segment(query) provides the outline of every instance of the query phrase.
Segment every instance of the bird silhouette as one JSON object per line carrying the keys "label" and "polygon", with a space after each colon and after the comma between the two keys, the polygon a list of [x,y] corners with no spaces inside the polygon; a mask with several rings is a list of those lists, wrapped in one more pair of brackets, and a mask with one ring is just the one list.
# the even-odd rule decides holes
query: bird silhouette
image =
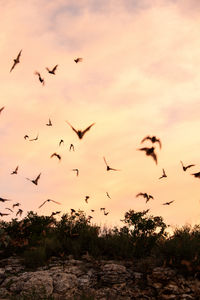
{"label": "bird silhouette", "polygon": [[91,198],[89,196],[85,196],[85,202],[88,203],[88,199]]}
{"label": "bird silhouette", "polygon": [[163,171],[163,173],[161,177],[158,178],[160,179],[168,177],[167,176],[164,169],[162,169]]}
{"label": "bird silhouette", "polygon": [[53,202],[60,205],[61,203],[58,202],[54,200],[48,199],[42,203],[38,208],[40,208],[47,202]]}
{"label": "bird silhouette", "polygon": [[197,178],[200,178],[200,172],[195,173],[191,174],[192,175]]}
{"label": "bird silhouette", "polygon": [[59,161],[61,160],[61,156],[59,154],[55,153],[54,153],[49,157],[51,158],[55,156],[56,157],[60,160]]}
{"label": "bird silhouette", "polygon": [[59,146],[61,146],[62,142],[64,145],[64,140],[62,138],[59,143]]}
{"label": "bird silhouette", "polygon": [[10,215],[11,214],[5,213],[1,213],[0,211],[0,215],[1,217]]}
{"label": "bird silhouette", "polygon": [[25,140],[30,137],[27,135],[25,135],[24,138]]}
{"label": "bird silhouette", "polygon": [[13,204],[12,208],[20,206],[20,203],[16,203],[14,204]]}
{"label": "bird silhouette", "polygon": [[67,121],[66,121],[77,135],[78,135],[79,139],[82,139],[86,132],[90,130],[90,128],[96,123],[93,123],[84,130],[83,131],[79,130],[77,130]]}
{"label": "bird silhouette", "polygon": [[105,170],[110,171],[111,170],[115,171],[119,171],[121,170],[112,168],[108,165],[106,160],[104,156],[103,159],[106,165],[107,169]]}
{"label": "bird silhouette", "polygon": [[35,73],[33,74],[37,75],[39,80],[42,84],[44,86],[45,83],[44,78],[42,78],[39,72],[35,71]]}
{"label": "bird silhouette", "polygon": [[74,151],[75,151],[74,146],[75,145],[71,144],[70,145],[69,151],[73,150]]}
{"label": "bird silhouette", "polygon": [[16,214],[17,217],[19,214],[20,218],[23,212],[23,210],[22,209],[18,209],[17,213]]}
{"label": "bird silhouette", "polygon": [[18,167],[19,169],[18,165],[13,172],[12,171],[11,175],[19,173],[18,172]]}
{"label": "bird silhouette", "polygon": [[169,205],[175,201],[176,200],[174,200],[167,202],[163,203],[163,205]]}
{"label": "bird silhouette", "polygon": [[110,194],[109,196],[108,192],[106,192],[107,197],[111,199]]}
{"label": "bird silhouette", "polygon": [[154,151],[155,148],[153,147],[149,148],[145,147],[146,148],[140,148],[136,150],[145,151],[147,156],[151,156],[154,160],[157,165],[157,156],[155,152]]}
{"label": "bird silhouette", "polygon": [[183,171],[187,171],[187,169],[192,167],[196,165],[193,164],[189,164],[191,165],[184,166],[182,161],[180,161],[183,169]]}
{"label": "bird silhouette", "polygon": [[81,57],[74,59],[75,63],[78,63],[83,61],[83,58],[79,58]]}
{"label": "bird silhouette", "polygon": [[1,107],[3,108],[0,108],[0,114],[4,109],[6,107]]}
{"label": "bird silhouette", "polygon": [[58,66],[58,63],[51,71],[47,66],[46,69],[48,72],[49,73],[55,75],[55,72]]}
{"label": "bird silhouette", "polygon": [[4,208],[6,209],[13,213],[13,210],[9,208]]}
{"label": "bird silhouette", "polygon": [[52,126],[52,123],[49,117],[49,122],[45,125],[48,126]]}
{"label": "bird silhouette", "polygon": [[137,197],[142,196],[146,199],[146,204],[150,199],[154,199],[154,197],[153,196],[146,193],[139,193],[135,196]]}
{"label": "bird silhouette", "polygon": [[30,141],[34,141],[38,140],[39,135],[38,134],[35,138],[28,140]]}
{"label": "bird silhouette", "polygon": [[17,64],[20,63],[20,58],[22,50],[22,48],[17,56],[17,58],[13,60],[14,62],[10,70],[10,72],[14,69]]}
{"label": "bird silhouette", "polygon": [[0,202],[2,202],[11,201],[11,200],[3,198],[0,198]]}
{"label": "bird silhouette", "polygon": [[28,178],[25,178],[28,180],[32,182],[33,184],[38,185],[38,180],[40,179],[41,173],[35,178],[37,179],[32,180]]}
{"label": "bird silhouette", "polygon": [[153,144],[154,143],[158,142],[160,147],[161,150],[162,145],[160,139],[157,139],[156,136],[151,136],[153,137],[147,136],[146,137],[142,139],[141,143],[142,143],[146,140],[150,140]]}
{"label": "bird silhouette", "polygon": [[76,172],[76,176],[80,175],[79,174],[79,170],[76,168],[77,169],[73,169],[71,170]]}

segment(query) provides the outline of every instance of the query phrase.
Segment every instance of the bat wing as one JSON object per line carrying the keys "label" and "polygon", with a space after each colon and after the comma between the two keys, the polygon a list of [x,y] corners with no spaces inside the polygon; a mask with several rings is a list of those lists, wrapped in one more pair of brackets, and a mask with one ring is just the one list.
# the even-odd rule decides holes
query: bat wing
{"label": "bat wing", "polygon": [[138,193],[136,196],[136,197],[143,196],[144,196],[144,193]]}
{"label": "bat wing", "polygon": [[141,143],[142,143],[146,140],[150,139],[151,141],[151,137],[150,136],[146,136],[146,137],[142,139]]}
{"label": "bat wing", "polygon": [[43,202],[38,208],[41,208],[47,201],[47,200]]}
{"label": "bat wing", "polygon": [[58,66],[58,63],[52,70],[52,72],[55,72]]}
{"label": "bat wing", "polygon": [[93,123],[85,129],[82,133],[82,137],[88,130],[89,132],[90,128],[96,123]]}
{"label": "bat wing", "polygon": [[0,114],[2,112],[5,107],[2,107],[0,110]]}
{"label": "bat wing", "polygon": [[151,155],[157,165],[157,155],[153,152]]}
{"label": "bat wing", "polygon": [[158,142],[161,150],[162,147],[162,144],[160,140],[161,139],[156,139],[156,142]]}
{"label": "bat wing", "polygon": [[40,173],[35,180],[37,182],[39,179],[41,175],[41,173]]}
{"label": "bat wing", "polygon": [[66,121],[72,129],[72,130],[76,132],[77,135],[78,133],[78,131],[67,121]]}
{"label": "bat wing", "polygon": [[16,66],[16,62],[15,61],[10,70],[10,73],[14,68]]}
{"label": "bat wing", "polygon": [[19,60],[21,55],[22,50],[21,49],[16,59],[17,60]]}
{"label": "bat wing", "polygon": [[57,204],[61,205],[61,203],[54,200],[50,200],[53,202]]}

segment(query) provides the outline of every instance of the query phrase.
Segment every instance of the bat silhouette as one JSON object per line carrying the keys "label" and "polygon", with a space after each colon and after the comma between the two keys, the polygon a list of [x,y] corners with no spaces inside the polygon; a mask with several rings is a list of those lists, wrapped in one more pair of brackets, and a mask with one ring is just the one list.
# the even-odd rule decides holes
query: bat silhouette
{"label": "bat silhouette", "polygon": [[109,214],[109,212],[105,212],[105,211],[104,209],[104,214],[105,216]]}
{"label": "bat silhouette", "polygon": [[45,83],[44,78],[42,78],[39,72],[35,71],[35,73],[33,74],[37,75],[39,80],[42,84],[44,86]]}
{"label": "bat silhouette", "polygon": [[48,126],[52,126],[52,123],[49,117],[49,122],[45,125]]}
{"label": "bat silhouette", "polygon": [[38,140],[39,135],[37,135],[36,138],[29,140],[30,141],[34,141]]}
{"label": "bat silhouette", "polygon": [[146,148],[141,148],[136,150],[145,151],[147,156],[151,156],[154,160],[157,165],[157,156],[154,151],[155,148],[153,147],[149,148],[145,147]]}
{"label": "bat silhouette", "polygon": [[106,209],[104,208],[100,208],[101,211]]}
{"label": "bat silhouette", "polygon": [[60,160],[59,161],[61,160],[61,156],[59,154],[55,153],[54,153],[49,157],[51,158],[55,156],[56,157]]}
{"label": "bat silhouette", "polygon": [[64,140],[62,138],[59,143],[59,146],[61,146],[62,142],[64,145]]}
{"label": "bat silhouette", "polygon": [[153,143],[154,143],[158,142],[161,150],[162,145],[160,139],[157,139],[156,136],[151,136],[153,137],[147,136],[144,138],[143,139],[141,142],[142,144],[145,140],[149,140]]}
{"label": "bat silhouette", "polygon": [[16,214],[17,217],[19,214],[20,218],[23,212],[23,210],[22,209],[18,209],[17,213]]}
{"label": "bat silhouette", "polygon": [[81,57],[74,59],[75,63],[78,63],[83,61],[83,58],[79,58]]}
{"label": "bat silhouette", "polygon": [[47,66],[46,69],[48,72],[49,73],[55,75],[55,72],[58,66],[58,63],[51,71]]}
{"label": "bat silhouette", "polygon": [[30,137],[27,135],[25,135],[24,138],[25,140]]}
{"label": "bat silhouette", "polygon": [[175,201],[176,200],[174,200],[167,202],[163,203],[163,205],[169,205]]}
{"label": "bat silhouette", "polygon": [[16,203],[14,204],[13,204],[12,208],[20,206],[20,203]]}
{"label": "bat silhouette", "polygon": [[86,132],[90,130],[90,128],[96,123],[93,123],[84,130],[83,131],[79,130],[77,130],[67,121],[66,121],[77,135],[78,135],[79,139],[82,139]]}
{"label": "bat silhouette", "polygon": [[191,174],[192,175],[197,178],[200,178],[200,172],[195,173]]}
{"label": "bat silhouette", "polygon": [[187,169],[192,167],[196,165],[193,164],[189,164],[191,165],[184,166],[182,161],[180,161],[183,169],[183,171],[187,171]]}
{"label": "bat silhouette", "polygon": [[79,174],[79,170],[77,169],[73,169],[71,170],[76,172],[76,176],[80,175]]}
{"label": "bat silhouette", "polygon": [[13,172],[12,171],[11,175],[19,173],[18,172],[18,167],[19,169],[18,165]]}
{"label": "bat silhouette", "polygon": [[58,204],[62,204],[54,200],[48,199],[42,203],[38,208],[41,208],[46,202],[50,202],[50,201],[55,203]]}
{"label": "bat silhouette", "polygon": [[35,178],[37,179],[32,180],[28,178],[25,178],[28,180],[32,182],[33,184],[38,185],[38,180],[40,179],[41,173]]}
{"label": "bat silhouette", "polygon": [[121,170],[112,168],[108,165],[106,160],[104,156],[103,159],[106,165],[107,169],[107,171],[111,170],[115,171],[119,171]]}
{"label": "bat silhouette", "polygon": [[92,209],[91,208],[91,212],[94,212],[96,210]]}
{"label": "bat silhouette", "polygon": [[69,151],[73,150],[74,152],[74,146],[75,145],[71,144],[70,145]]}
{"label": "bat silhouette", "polygon": [[52,212],[51,217],[56,215],[62,212],[60,211],[56,211],[58,212]]}
{"label": "bat silhouette", "polygon": [[146,194],[148,193],[139,193],[135,196],[137,197],[142,196],[146,199],[146,204],[150,199],[154,199],[155,198],[151,195]]}
{"label": "bat silhouette", "polygon": [[91,198],[89,196],[85,196],[85,202],[88,203],[88,199]]}
{"label": "bat silhouette", "polygon": [[14,69],[17,64],[20,63],[20,58],[22,50],[21,49],[16,59],[13,60],[14,62],[10,70],[10,72]]}
{"label": "bat silhouette", "polygon": [[75,213],[75,210],[73,209],[71,209],[71,214]]}
{"label": "bat silhouette", "polygon": [[106,192],[107,197],[111,199],[110,194],[109,196],[108,192]]}
{"label": "bat silhouette", "polygon": [[2,216],[0,217],[9,215],[11,214],[3,213],[0,212],[0,216]]}
{"label": "bat silhouette", "polygon": [[11,201],[11,200],[3,198],[0,198],[0,202],[2,202]]}
{"label": "bat silhouette", "polygon": [[161,179],[167,177],[167,176],[164,169],[162,169],[163,171],[163,173],[161,177],[158,178]]}

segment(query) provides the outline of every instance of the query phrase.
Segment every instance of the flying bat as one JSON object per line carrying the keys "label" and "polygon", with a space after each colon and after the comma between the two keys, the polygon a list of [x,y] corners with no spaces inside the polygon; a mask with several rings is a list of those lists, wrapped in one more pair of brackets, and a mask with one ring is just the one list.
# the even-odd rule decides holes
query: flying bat
{"label": "flying bat", "polygon": [[2,202],[11,201],[11,200],[3,198],[0,198],[0,202]]}
{"label": "flying bat", "polygon": [[163,205],[169,205],[175,201],[176,200],[174,200],[167,202],[163,203]]}
{"label": "flying bat", "polygon": [[10,70],[10,72],[14,69],[17,64],[20,63],[20,58],[22,50],[21,49],[16,59],[14,59],[14,62]]}
{"label": "flying bat", "polygon": [[79,174],[79,170],[76,168],[77,169],[73,169],[71,170],[76,172],[76,176],[80,175]]}
{"label": "flying bat", "polygon": [[15,203],[15,205],[14,203],[12,207],[15,208],[13,207],[17,207],[21,204],[19,203]]}
{"label": "flying bat", "polygon": [[61,160],[61,156],[59,154],[55,153],[54,153],[49,157],[51,158],[55,156],[59,159],[59,162]]}
{"label": "flying bat", "polygon": [[32,180],[28,178],[25,178],[28,180],[32,182],[33,184],[38,185],[38,180],[40,179],[41,173],[35,178],[37,179]]}
{"label": "flying bat", "polygon": [[187,169],[192,167],[196,165],[193,164],[189,164],[191,165],[184,166],[182,161],[180,161],[183,169],[183,171],[187,171]]}
{"label": "flying bat", "polygon": [[18,165],[13,172],[12,171],[11,175],[19,173],[18,172],[18,167],[19,169]]}
{"label": "flying bat", "polygon": [[200,172],[195,173],[191,174],[192,175],[197,178],[200,178]]}
{"label": "flying bat", "polygon": [[162,169],[163,171],[163,173],[161,177],[158,178],[161,179],[167,177],[167,176],[164,169]]}
{"label": "flying bat", "polygon": [[75,151],[74,149],[74,145],[72,144],[70,144],[69,152],[70,151],[72,150]]}
{"label": "flying bat", "polygon": [[59,143],[59,146],[61,146],[62,142],[64,145],[64,140],[62,138]]}
{"label": "flying bat", "polygon": [[5,107],[2,107],[0,110],[0,114],[4,109]]}
{"label": "flying bat", "polygon": [[33,74],[37,75],[39,80],[42,84],[44,86],[45,83],[44,78],[42,78],[39,72],[35,71],[35,73]]}
{"label": "flying bat", "polygon": [[85,196],[85,202],[88,203],[88,199],[91,198],[89,196]]}
{"label": "flying bat", "polygon": [[108,192],[106,192],[107,197],[111,199],[110,194],[109,196]]}
{"label": "flying bat", "polygon": [[78,135],[79,139],[82,139],[86,132],[90,130],[90,128],[96,123],[93,123],[84,130],[83,131],[79,130],[77,130],[67,121],[66,121],[77,135]]}
{"label": "flying bat", "polygon": [[49,73],[55,75],[55,72],[58,66],[58,63],[51,71],[47,66],[46,69],[48,72]]}
{"label": "flying bat", "polygon": [[27,135],[25,135],[24,138],[25,140],[30,137]]}
{"label": "flying bat", "polygon": [[20,218],[23,212],[23,210],[22,209],[18,209],[17,213],[16,214],[17,217],[19,214]]}
{"label": "flying bat", "polygon": [[160,139],[156,138],[156,136],[151,136],[153,137],[147,136],[146,137],[142,139],[141,143],[142,143],[146,140],[150,140],[153,144],[154,143],[158,142],[161,150],[162,145]]}
{"label": "flying bat", "polygon": [[49,122],[45,125],[48,126],[52,126],[52,123],[49,117]]}
{"label": "flying bat", "polygon": [[0,217],[9,215],[11,214],[3,213],[0,212],[0,216],[2,216]]}
{"label": "flying bat", "polygon": [[79,58],[81,57],[74,59],[75,63],[78,63],[83,61],[83,58]]}
{"label": "flying bat", "polygon": [[155,198],[151,195],[146,194],[148,193],[139,193],[135,196],[137,197],[142,196],[145,198],[146,198],[146,204],[150,199],[154,199]]}
{"label": "flying bat", "polygon": [[106,165],[107,169],[107,171],[111,170],[115,171],[119,171],[121,170],[112,168],[108,165],[106,160],[104,156],[103,159]]}
{"label": "flying bat", "polygon": [[55,203],[58,204],[62,204],[58,202],[50,199],[48,199],[42,203],[39,207],[40,209],[46,202],[50,202],[50,201]]}
{"label": "flying bat", "polygon": [[145,147],[146,148],[141,148],[136,150],[145,151],[147,156],[151,156],[154,160],[157,165],[157,156],[154,151],[155,148],[153,147],[149,148]]}

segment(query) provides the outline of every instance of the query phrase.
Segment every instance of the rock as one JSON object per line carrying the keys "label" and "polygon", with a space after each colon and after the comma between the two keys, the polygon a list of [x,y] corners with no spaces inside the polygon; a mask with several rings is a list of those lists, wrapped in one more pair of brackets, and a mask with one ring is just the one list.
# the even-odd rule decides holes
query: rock
{"label": "rock", "polygon": [[107,264],[102,267],[102,274],[101,278],[102,282],[106,285],[118,284],[126,282],[126,280],[128,276],[128,274],[126,270],[126,267],[121,265],[115,264],[111,263],[113,264]]}
{"label": "rock", "polygon": [[77,287],[78,281],[76,276],[72,274],[60,273],[55,273],[57,274],[53,274],[54,291],[56,293],[62,295],[66,295],[66,294],[70,297],[73,295]]}

